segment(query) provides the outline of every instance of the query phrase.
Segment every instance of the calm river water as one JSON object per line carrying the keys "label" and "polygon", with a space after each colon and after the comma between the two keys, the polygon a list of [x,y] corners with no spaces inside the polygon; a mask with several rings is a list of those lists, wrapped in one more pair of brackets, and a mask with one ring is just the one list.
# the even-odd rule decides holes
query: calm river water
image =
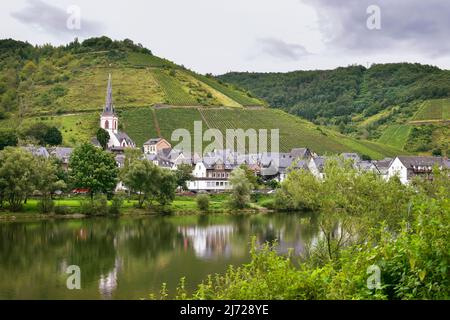
{"label": "calm river water", "polygon": [[[0,222],[0,299],[133,299],[146,298],[150,292],[158,293],[163,282],[167,282],[170,293],[174,293],[175,288],[181,277],[186,276],[188,290],[193,290],[208,274],[223,273],[229,264],[239,265],[249,261],[249,246],[252,236],[256,237],[258,244],[277,239],[279,243],[278,249],[280,253],[286,253],[290,247],[298,254],[304,250],[304,246],[318,234],[317,226],[306,217],[301,215],[280,213],[271,215],[231,216],[147,217],[119,218],[96,218],[72,220],[61,219],[41,221],[19,222]],[[66,270],[69,265],[78,265],[81,271],[81,290],[68,290],[66,286],[67,277]]]}

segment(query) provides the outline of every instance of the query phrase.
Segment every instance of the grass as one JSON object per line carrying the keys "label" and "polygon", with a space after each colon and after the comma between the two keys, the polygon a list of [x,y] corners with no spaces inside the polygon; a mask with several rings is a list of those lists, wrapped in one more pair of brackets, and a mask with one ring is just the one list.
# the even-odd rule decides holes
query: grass
{"label": "grass", "polygon": [[[195,196],[176,196],[170,207],[170,208],[176,212],[198,212]],[[223,212],[227,210],[226,202],[229,196],[223,194],[210,195],[210,202],[209,211],[213,213],[216,212]],[[77,210],[80,206],[80,201],[84,200],[88,200],[88,196],[84,198],[80,197],[73,199],[68,198],[56,199],[54,201],[55,206],[69,207],[73,213],[77,213]],[[40,214],[38,207],[39,199],[28,199],[26,204],[23,205],[21,212],[16,213],[12,213],[5,211],[0,211],[0,214],[13,214],[17,215],[24,214]],[[136,200],[125,200],[123,203],[123,214],[129,214],[135,212]],[[112,201],[107,201],[110,206]]]}
{"label": "grass", "polygon": [[56,126],[61,131],[63,138],[63,145],[68,146],[74,146],[79,143],[90,141],[91,138],[94,137],[99,124],[99,113],[81,113],[77,114],[56,116],[48,116],[24,118],[12,118],[0,121],[0,128],[16,128],[20,129],[28,126],[34,123],[41,122],[45,123],[51,126]]}
{"label": "grass", "polygon": [[388,145],[391,145],[399,149],[403,149],[408,139],[408,137],[412,127],[409,125],[389,125],[383,132],[382,136],[378,140],[378,142]]}

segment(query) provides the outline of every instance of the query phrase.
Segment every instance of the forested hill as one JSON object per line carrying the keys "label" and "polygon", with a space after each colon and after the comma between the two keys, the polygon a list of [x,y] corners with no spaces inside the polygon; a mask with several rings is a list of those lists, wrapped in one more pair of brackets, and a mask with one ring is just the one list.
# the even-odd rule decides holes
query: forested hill
{"label": "forested hill", "polygon": [[231,83],[248,90],[257,96],[266,100],[272,107],[279,108],[310,120],[324,124],[348,123],[355,115],[360,115],[360,119],[369,117],[393,106],[407,107],[414,101],[450,97],[450,72],[432,66],[417,64],[399,63],[397,64],[376,64],[367,69],[362,66],[341,67],[333,70],[313,71],[298,71],[286,73],[258,73],[236,72],[229,73],[216,77],[220,80]]}
{"label": "forested hill", "polygon": [[0,40],[0,119],[15,116],[63,114],[78,111],[89,111],[98,110],[104,103],[106,83],[108,78],[108,73],[112,73],[115,102],[117,108],[150,106],[156,104],[165,104],[189,106],[218,106],[241,107],[249,105],[261,105],[262,101],[233,86],[220,83],[211,76],[201,75],[167,60],[156,56],[149,50],[131,40],[115,41],[105,37],[87,39],[82,42],[74,41],[64,46],[55,47],[51,45],[36,46],[23,42],[10,39]]}

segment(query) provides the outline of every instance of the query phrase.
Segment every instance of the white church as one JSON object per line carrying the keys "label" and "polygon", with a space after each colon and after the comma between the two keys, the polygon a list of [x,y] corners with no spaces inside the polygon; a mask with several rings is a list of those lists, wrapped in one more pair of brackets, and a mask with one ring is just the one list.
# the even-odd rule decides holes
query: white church
{"label": "white church", "polygon": [[112,83],[111,74],[109,74],[107,89],[106,102],[105,106],[100,118],[100,127],[107,131],[110,137],[109,141],[107,145],[108,149],[118,151],[122,150],[125,148],[135,148],[136,146],[132,139],[124,132],[119,131],[118,127],[118,123],[119,119],[115,112],[113,103],[112,90]]}

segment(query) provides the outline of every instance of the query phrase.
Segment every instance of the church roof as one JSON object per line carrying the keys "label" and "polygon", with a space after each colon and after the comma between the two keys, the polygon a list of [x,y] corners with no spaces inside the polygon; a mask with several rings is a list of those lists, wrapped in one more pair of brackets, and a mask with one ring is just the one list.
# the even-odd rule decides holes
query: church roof
{"label": "church roof", "polygon": [[109,74],[109,76],[107,88],[106,101],[105,106],[103,111],[103,115],[113,115],[115,114],[114,110],[112,92],[112,81],[111,74]]}

